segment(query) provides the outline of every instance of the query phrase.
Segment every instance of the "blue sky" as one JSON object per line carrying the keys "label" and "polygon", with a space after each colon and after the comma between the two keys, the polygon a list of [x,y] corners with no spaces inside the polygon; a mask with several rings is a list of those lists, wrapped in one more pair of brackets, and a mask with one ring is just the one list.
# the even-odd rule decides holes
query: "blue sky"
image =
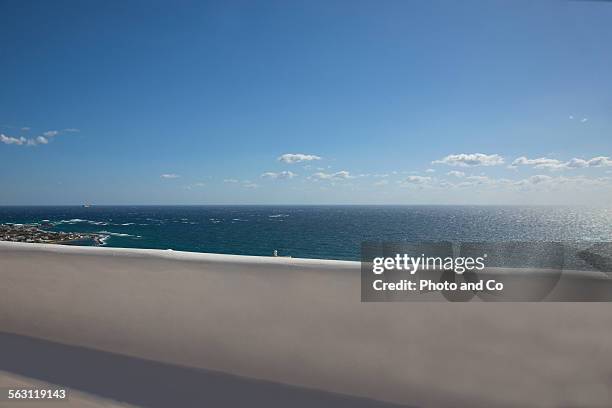
{"label": "blue sky", "polygon": [[63,1],[5,1],[0,1],[0,164],[0,204],[297,204],[548,204],[598,203],[612,200],[612,4],[605,2],[524,1],[502,2],[480,1],[219,1],[215,2]]}

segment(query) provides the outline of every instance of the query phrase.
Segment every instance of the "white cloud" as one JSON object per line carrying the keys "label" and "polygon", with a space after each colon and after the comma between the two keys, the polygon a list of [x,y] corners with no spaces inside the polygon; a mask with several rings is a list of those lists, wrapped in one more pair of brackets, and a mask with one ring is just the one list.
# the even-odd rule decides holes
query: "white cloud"
{"label": "white cloud", "polygon": [[64,131],[62,132],[69,132],[73,133],[80,132],[80,129],[74,128],[67,128],[62,130]]}
{"label": "white cloud", "polygon": [[[588,120],[588,118],[584,117],[578,121],[580,121],[580,123],[586,123]],[[575,118],[574,115],[569,115],[569,119],[572,120],[576,119]]]}
{"label": "white cloud", "polygon": [[[16,137],[8,136],[0,133],[0,142],[6,144],[11,144],[21,146],[33,146],[44,145],[49,144],[51,138],[56,136],[62,132],[55,130],[44,131],[41,136],[38,136],[34,138]],[[24,132],[29,131],[31,127],[23,127],[19,129]],[[65,129],[66,132],[71,132],[78,131],[78,129]]]}
{"label": "white cloud", "polygon": [[460,178],[465,177],[465,173],[460,171],[452,170],[445,174],[448,176]]}
{"label": "white cloud", "polygon": [[542,187],[548,189],[556,189],[565,186],[570,186],[574,188],[579,188],[597,186],[597,187],[610,186],[610,177],[590,178],[583,176],[563,177],[565,176],[554,177],[543,175],[536,175],[525,179],[514,182],[513,184],[522,187]]}
{"label": "white cloud", "polygon": [[43,136],[39,136],[35,138],[15,137],[7,136],[3,134],[0,134],[0,142],[6,144],[11,144],[21,146],[36,146],[42,144],[47,144],[49,143],[48,139]]}
{"label": "white cloud", "polygon": [[297,176],[297,174],[290,171],[283,171],[279,172],[266,172],[261,175],[262,178],[277,179],[289,179],[293,178]]}
{"label": "white cloud", "polygon": [[586,160],[584,159],[574,158],[567,162],[566,165],[569,168],[573,168],[596,167],[612,167],[612,158],[603,156],[599,156]]}
{"label": "white cloud", "polygon": [[188,185],[184,186],[185,189],[190,190],[202,188],[206,186],[206,183],[202,182],[195,182],[195,183]]}
{"label": "white cloud", "polygon": [[242,180],[231,178],[227,179],[224,179],[223,182],[226,183],[231,184],[235,184],[245,188],[249,188],[251,189],[259,187],[259,185],[249,180]]}
{"label": "white cloud", "polygon": [[493,191],[517,191],[517,189],[535,191],[557,191],[569,193],[573,191],[580,191],[586,189],[612,187],[612,177],[605,177],[591,178],[583,176],[574,176],[570,177],[560,176],[555,177],[543,174],[538,174],[523,179],[493,178],[483,175],[471,176],[467,176],[454,183],[447,180],[440,180],[433,178],[417,176],[411,176],[400,184],[440,189],[459,188],[470,188],[485,189]]}
{"label": "white cloud", "polygon": [[587,160],[582,159],[578,158],[574,158],[565,163],[564,163],[562,167],[565,168],[570,168],[572,169],[589,167],[589,161]]}
{"label": "white cloud", "polygon": [[612,160],[610,157],[602,156],[595,157],[588,159],[574,158],[566,162],[555,159],[551,159],[543,157],[535,159],[529,159],[523,156],[514,160],[511,165],[512,167],[516,167],[520,165],[529,165],[535,168],[544,168],[554,170],[574,169],[592,167],[612,167]]}
{"label": "white cloud", "polygon": [[612,166],[612,161],[609,157],[599,156],[600,157],[595,157],[589,160],[588,163],[589,167],[608,167]]}
{"label": "white cloud", "polygon": [[320,172],[314,173],[311,177],[312,179],[319,180],[344,180],[348,179],[353,178],[348,171],[344,170],[343,171],[339,171],[334,173],[328,173]]}
{"label": "white cloud", "polygon": [[430,168],[428,169],[426,169],[425,172],[428,173],[433,173],[437,170]]}
{"label": "white cloud", "polygon": [[389,184],[389,181],[385,179],[384,180],[380,180],[374,183],[374,186],[384,186]]}
{"label": "white cloud", "polygon": [[406,178],[406,179],[402,181],[403,184],[418,185],[422,185],[429,184],[432,180],[432,178],[430,177],[419,176],[415,175],[411,175]]}
{"label": "white cloud", "polygon": [[289,153],[278,156],[278,160],[289,164],[297,163],[306,161],[321,160],[321,157],[315,155],[296,153]]}
{"label": "white cloud", "polygon": [[563,163],[560,160],[543,157],[538,158],[534,159],[530,159],[524,156],[521,156],[513,161],[511,164],[511,167],[516,167],[522,165],[529,165],[538,168],[559,169],[563,167]]}
{"label": "white cloud", "polygon": [[3,135],[5,134],[0,134],[0,142],[4,143],[5,144],[9,144],[22,145],[27,144],[28,139],[21,137],[17,138],[9,136]]}
{"label": "white cloud", "polygon": [[447,156],[442,159],[433,161],[432,164],[444,164],[452,166],[460,166],[464,167],[473,166],[493,166],[503,164],[505,160],[500,155],[496,154],[489,155],[480,153],[467,154],[463,153],[461,154],[452,154]]}
{"label": "white cloud", "polygon": [[489,184],[495,181],[487,176],[469,176],[465,178],[468,182],[472,182],[474,184]]}
{"label": "white cloud", "polygon": [[529,183],[534,184],[538,184],[551,181],[552,179],[552,177],[545,175],[536,175],[532,176],[527,179]]}
{"label": "white cloud", "polygon": [[168,173],[166,174],[162,174],[159,176],[163,179],[175,179],[180,177],[180,175],[172,173]]}
{"label": "white cloud", "polygon": [[[481,176],[469,176],[465,177],[463,181],[455,185],[454,186],[459,187],[487,186],[493,186],[500,181],[491,178],[487,176],[479,175]],[[449,186],[453,186],[453,185],[452,184]]]}
{"label": "white cloud", "polygon": [[495,179],[484,176],[470,176],[465,178],[465,181],[457,184],[451,184],[448,186],[461,188],[468,187],[485,186],[490,188],[499,189],[527,188],[533,190],[541,190],[545,191],[553,189],[568,188],[578,188],[592,186],[612,186],[610,182],[612,178],[606,177],[594,178],[590,178],[582,176],[566,177],[562,176],[554,177],[542,174],[537,174],[524,179],[514,180],[505,178]]}

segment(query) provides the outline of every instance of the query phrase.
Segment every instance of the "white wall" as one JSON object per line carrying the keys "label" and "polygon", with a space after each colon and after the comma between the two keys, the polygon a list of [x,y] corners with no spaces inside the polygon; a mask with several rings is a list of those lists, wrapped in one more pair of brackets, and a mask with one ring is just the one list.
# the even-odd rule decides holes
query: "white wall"
{"label": "white wall", "polygon": [[607,303],[360,303],[359,263],[181,253],[167,251],[90,248],[28,244],[0,243],[0,331],[20,334],[132,356],[389,401],[428,406],[609,406],[612,368],[612,306]]}

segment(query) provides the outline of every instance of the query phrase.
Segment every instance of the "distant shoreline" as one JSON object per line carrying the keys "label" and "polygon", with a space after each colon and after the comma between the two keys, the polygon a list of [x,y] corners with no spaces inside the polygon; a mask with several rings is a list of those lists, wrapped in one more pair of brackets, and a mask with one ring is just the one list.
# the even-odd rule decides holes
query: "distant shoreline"
{"label": "distant shoreline", "polygon": [[101,234],[72,232],[64,232],[48,231],[40,228],[40,224],[34,223],[25,224],[11,223],[0,223],[0,241],[30,243],[38,243],[62,245],[77,245],[90,243],[94,246],[99,246],[104,245],[105,236]]}

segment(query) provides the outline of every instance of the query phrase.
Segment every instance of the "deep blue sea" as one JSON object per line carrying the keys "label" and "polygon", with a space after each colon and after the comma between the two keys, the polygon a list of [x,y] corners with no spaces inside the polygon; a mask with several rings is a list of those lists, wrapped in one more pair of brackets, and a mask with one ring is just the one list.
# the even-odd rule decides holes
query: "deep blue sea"
{"label": "deep blue sea", "polygon": [[39,206],[35,207],[0,207],[0,223],[49,223],[48,229],[56,231],[93,232],[107,235],[106,246],[114,247],[170,249],[186,251],[269,256],[277,249],[280,255],[305,258],[360,260],[360,242],[369,241],[612,241],[612,208],[559,207],[437,206],[128,206],[52,207]]}

